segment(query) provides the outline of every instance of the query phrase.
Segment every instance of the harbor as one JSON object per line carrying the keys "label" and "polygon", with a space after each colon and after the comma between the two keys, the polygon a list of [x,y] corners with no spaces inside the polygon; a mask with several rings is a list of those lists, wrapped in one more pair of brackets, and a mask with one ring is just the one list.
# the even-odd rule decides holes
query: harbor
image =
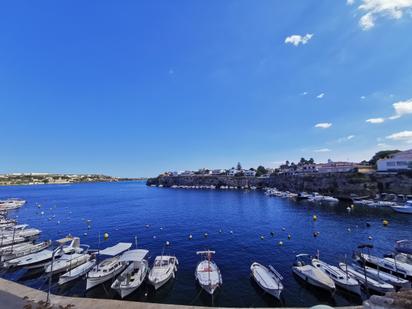
{"label": "harbor", "polygon": [[[36,239],[33,245],[14,244],[21,257],[10,257],[11,247],[3,245],[3,264],[2,277],[35,288],[58,295],[116,299],[142,302],[206,306],[273,307],[291,307],[308,306],[322,303],[334,306],[348,306],[359,305],[371,296],[410,287],[410,266],[406,266],[406,274],[389,275],[376,279],[370,257],[381,259],[394,251],[398,240],[410,238],[411,216],[396,213],[388,207],[366,207],[310,194],[299,200],[298,195],[267,188],[266,194],[258,190],[205,190],[149,187],[142,182],[119,183],[80,184],[34,187],[3,187],[0,196],[17,197],[21,199],[10,200],[3,218],[3,241]],[[355,274],[363,272],[359,258],[369,263],[367,288]],[[111,270],[109,259],[114,267],[119,267],[107,281],[99,280],[92,284],[92,278]],[[392,284],[386,283],[387,290],[373,291],[373,278],[379,282],[390,280]],[[318,285],[306,282],[307,271],[316,275]],[[407,257],[403,260],[395,259],[396,269],[410,263]],[[342,280],[335,281],[324,273],[331,270]],[[45,262],[41,265],[26,256],[33,254]],[[54,267],[50,264],[52,252],[56,254]],[[358,248],[363,243],[369,243],[367,250]],[[117,289],[124,285],[128,286],[127,293]],[[213,276],[213,271],[217,271],[217,280],[212,284]],[[355,287],[342,287],[343,281]],[[398,249],[408,244],[398,242]],[[15,258],[21,265],[13,265]],[[156,278],[163,278],[159,285]],[[59,248],[65,251],[58,253]]]}

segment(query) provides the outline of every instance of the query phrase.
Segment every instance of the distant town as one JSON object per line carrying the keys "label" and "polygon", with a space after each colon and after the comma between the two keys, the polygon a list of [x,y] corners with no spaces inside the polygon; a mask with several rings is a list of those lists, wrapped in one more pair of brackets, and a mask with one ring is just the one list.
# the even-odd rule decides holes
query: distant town
{"label": "distant town", "polygon": [[223,175],[235,177],[254,177],[267,178],[273,175],[298,175],[332,173],[342,173],[355,172],[362,173],[389,172],[412,171],[412,149],[404,151],[394,150],[381,151],[375,154],[369,161],[355,162],[335,161],[329,160],[325,163],[316,163],[313,158],[308,159],[302,158],[296,163],[287,161],[277,168],[267,168],[263,166],[259,166],[256,168],[244,169],[239,162],[236,167],[228,169],[212,169],[202,168],[196,171],[187,170],[183,171],[166,171],[159,176],[183,176],[206,175],[215,175],[213,176]]}
{"label": "distant town", "polygon": [[0,174],[0,185],[28,185],[51,184],[61,184],[80,183],[103,182],[112,182],[132,180],[142,180],[145,178],[119,178],[105,175],[91,174],[62,174],[40,173],[11,173],[9,174]]}

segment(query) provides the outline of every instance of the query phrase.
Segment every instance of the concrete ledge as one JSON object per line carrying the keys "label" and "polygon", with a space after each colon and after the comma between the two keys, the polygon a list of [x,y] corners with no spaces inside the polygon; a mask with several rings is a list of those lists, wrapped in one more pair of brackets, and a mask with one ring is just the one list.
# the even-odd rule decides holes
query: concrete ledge
{"label": "concrete ledge", "polygon": [[[15,309],[32,308],[41,309],[45,308],[72,309],[152,309],[176,309],[180,308],[189,309],[210,309],[210,307],[175,305],[152,303],[104,299],[70,297],[55,295],[50,295],[51,306],[46,306],[45,303],[47,297],[47,293],[10,281],[0,278],[0,308]],[[363,306],[351,306],[349,307],[339,307],[342,309],[359,309]],[[229,308],[233,309],[237,308]]]}

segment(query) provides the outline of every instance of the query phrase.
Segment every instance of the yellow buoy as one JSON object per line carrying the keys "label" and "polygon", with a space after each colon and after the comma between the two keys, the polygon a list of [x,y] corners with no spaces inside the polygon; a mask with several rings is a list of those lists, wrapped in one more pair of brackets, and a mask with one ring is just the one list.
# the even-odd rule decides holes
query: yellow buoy
{"label": "yellow buoy", "polygon": [[104,233],[104,240],[107,240],[109,238],[109,234],[107,233],[108,232]]}
{"label": "yellow buoy", "polygon": [[382,222],[384,226],[386,226],[390,223],[386,220],[383,220]]}
{"label": "yellow buoy", "polygon": [[313,221],[316,221],[317,220],[317,216],[315,215],[313,215]]}

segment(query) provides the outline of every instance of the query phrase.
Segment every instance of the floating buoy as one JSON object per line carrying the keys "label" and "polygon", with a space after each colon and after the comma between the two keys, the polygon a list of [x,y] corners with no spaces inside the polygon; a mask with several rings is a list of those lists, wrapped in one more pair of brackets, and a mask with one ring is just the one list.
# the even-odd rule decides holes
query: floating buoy
{"label": "floating buoy", "polygon": [[288,234],[288,238],[290,241],[291,237],[291,234]]}
{"label": "floating buoy", "polygon": [[318,231],[314,232],[313,235],[314,237],[318,237],[320,234],[320,232]]}
{"label": "floating buoy", "polygon": [[351,208],[350,207],[345,208],[348,209],[346,210],[350,212],[351,210]]}
{"label": "floating buoy", "polygon": [[82,235],[87,236],[87,232],[83,232],[85,233]]}
{"label": "floating buoy", "polygon": [[261,240],[264,240],[264,236],[262,234],[260,237]]}
{"label": "floating buoy", "polygon": [[347,228],[347,231],[350,232],[351,232],[351,228]]}
{"label": "floating buoy", "polygon": [[313,221],[316,221],[317,220],[317,216],[315,215],[313,215]]}
{"label": "floating buoy", "polygon": [[231,229],[230,234],[233,234],[233,231]]}
{"label": "floating buoy", "polygon": [[208,237],[208,233],[204,233],[204,237]]}
{"label": "floating buoy", "polygon": [[44,211],[40,211],[42,212],[39,214],[44,215]]}
{"label": "floating buoy", "polygon": [[374,238],[372,236],[368,236],[368,239],[371,240]]}
{"label": "floating buoy", "polygon": [[189,237],[190,241],[192,239],[192,235],[190,233]]}
{"label": "floating buoy", "polygon": [[272,230],[272,232],[270,232],[270,234],[273,238],[275,234]]}
{"label": "floating buoy", "polygon": [[158,237],[154,236],[153,235],[153,239],[156,239]]}
{"label": "floating buoy", "polygon": [[57,224],[60,224],[60,221],[58,219]]}
{"label": "floating buoy", "polygon": [[366,227],[370,227],[372,225],[368,222],[366,222]]}
{"label": "floating buoy", "polygon": [[88,229],[92,228],[90,227],[92,226],[88,225]]}
{"label": "floating buoy", "polygon": [[222,229],[219,229],[219,233],[222,233]]}
{"label": "floating buoy", "polygon": [[388,220],[383,220],[382,222],[384,226],[387,226],[389,224]]}
{"label": "floating buoy", "polygon": [[278,244],[280,246],[284,245],[283,244],[283,241],[279,241]]}
{"label": "floating buoy", "polygon": [[160,227],[160,230],[163,230],[163,227]]}
{"label": "floating buoy", "polygon": [[287,229],[284,227],[282,227],[282,231],[285,231]]}
{"label": "floating buoy", "polygon": [[169,246],[170,244],[170,242],[168,241],[166,241],[166,246]]}
{"label": "floating buoy", "polygon": [[104,240],[107,240],[109,238],[109,234],[107,233],[108,232],[104,233]]}
{"label": "floating buoy", "polygon": [[146,228],[150,228],[148,227],[151,225],[147,224],[145,226]]}

